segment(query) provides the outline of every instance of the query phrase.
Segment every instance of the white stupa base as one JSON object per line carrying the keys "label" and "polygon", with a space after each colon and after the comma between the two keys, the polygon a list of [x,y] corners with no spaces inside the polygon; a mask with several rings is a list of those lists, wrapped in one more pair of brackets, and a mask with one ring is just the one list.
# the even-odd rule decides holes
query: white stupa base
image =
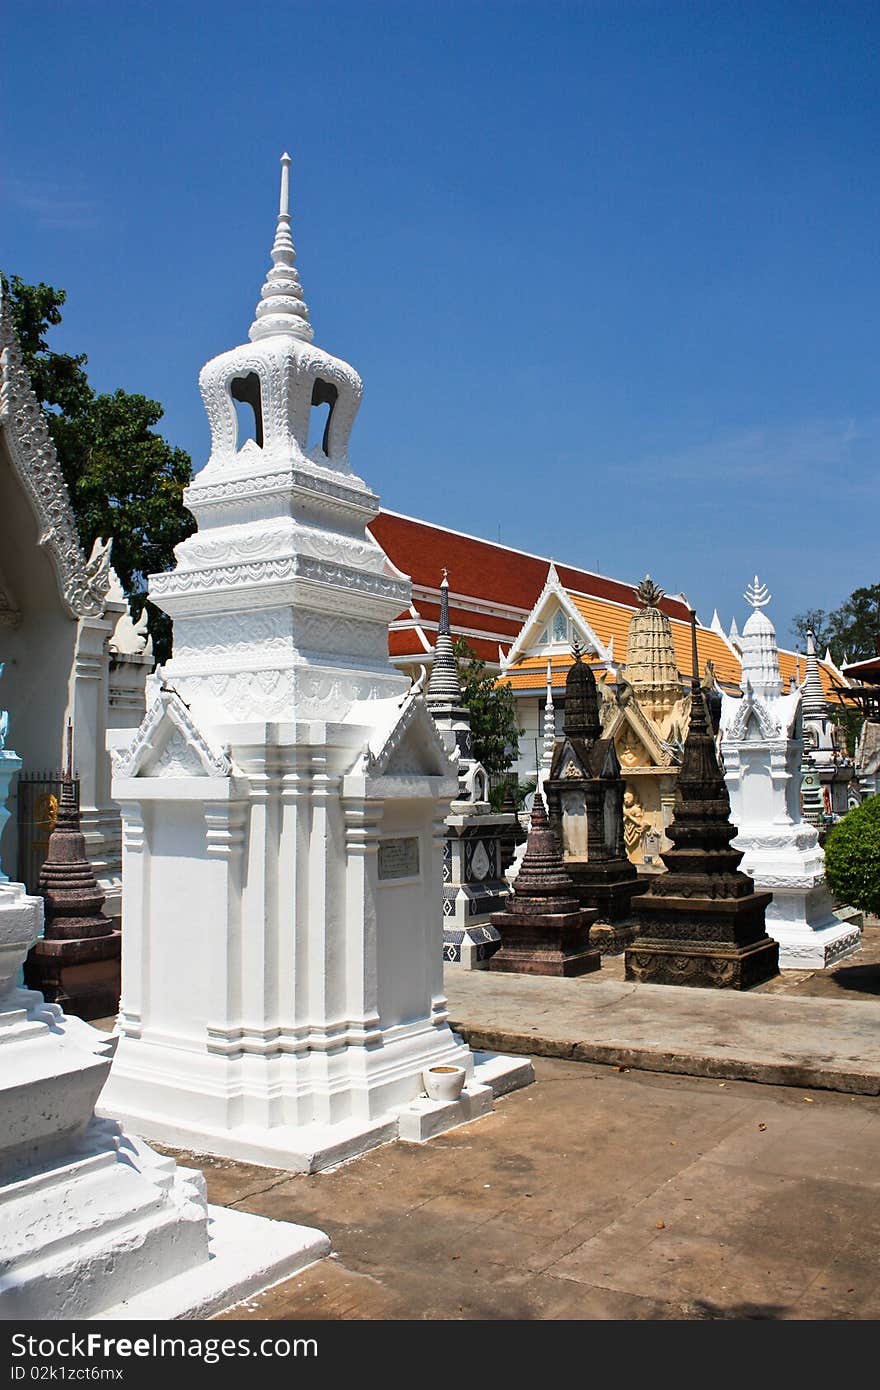
{"label": "white stupa base", "polygon": [[[834,911],[825,885],[811,889],[788,889],[772,888],[773,900],[765,915],[766,932],[779,943],[779,969],[823,969],[834,965],[859,950],[861,943],[861,916],[840,918]],[[763,891],[766,886],[756,882],[756,891]]]}
{"label": "white stupa base", "polygon": [[856,953],[861,946],[861,931],[840,923],[817,930],[806,928],[798,929],[771,922],[768,917],[766,921],[766,932],[779,943],[779,968],[794,970],[823,969],[837,964],[842,960]]}
{"label": "white stupa base", "polygon": [[862,915],[849,908],[836,910],[824,873],[824,858],[812,827],[801,825],[749,834],[741,831],[732,847],[746,850],[740,868],[754,880],[756,891],[770,891],[774,897],[765,914],[766,932],[780,944],[779,969],[823,969],[836,964],[860,948]]}
{"label": "white stupa base", "polygon": [[[332,1121],[303,1124],[220,1124],[217,1109],[213,1121],[195,1092],[181,1092],[168,1078],[161,1084],[142,1075],[136,1085],[134,1072],[125,1068],[124,1040],[108,1087],[102,1098],[102,1109],[123,1110],[126,1126],[146,1138],[189,1151],[308,1174],[333,1167],[398,1138],[419,1143],[490,1112],[496,1098],[535,1080],[530,1060],[487,1053],[472,1053],[452,1034],[447,1034],[453,1043],[425,1059],[423,1066],[450,1063],[467,1067],[468,1078],[460,1100],[446,1103],[428,1100],[423,1091],[420,1071],[406,1079],[407,1100],[392,1104],[378,1114],[369,1115],[370,1092],[345,1093],[349,1108],[355,1103],[361,1112]],[[144,1042],[138,1042],[138,1059],[142,1061]],[[236,1107],[221,1106],[223,1113],[234,1113]]]}
{"label": "white stupa base", "polygon": [[[0,1001],[0,1319],[28,1321],[103,1317],[118,1307],[117,1316],[183,1316],[230,1303],[326,1254],[330,1244],[320,1232],[265,1221],[263,1236],[249,1230],[250,1245],[239,1252],[227,1218],[209,1213],[202,1173],[182,1168],[123,1131],[113,1118],[97,1118],[93,1108],[110,1069],[113,1040],[77,1019],[69,1019],[34,990],[8,989]],[[12,942],[27,950],[18,920],[30,906],[21,893],[12,910],[0,911],[0,959],[13,960]],[[25,923],[34,938],[40,920]]]}
{"label": "white stupa base", "polygon": [[101,1320],[157,1320],[205,1318],[223,1312],[238,1303],[298,1273],[330,1252],[330,1239],[319,1230],[208,1205],[209,1261],[94,1315]]}

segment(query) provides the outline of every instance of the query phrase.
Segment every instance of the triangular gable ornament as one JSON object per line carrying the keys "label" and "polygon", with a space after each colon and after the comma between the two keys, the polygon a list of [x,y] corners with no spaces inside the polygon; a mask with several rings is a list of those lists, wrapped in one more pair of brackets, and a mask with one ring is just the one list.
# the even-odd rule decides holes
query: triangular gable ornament
{"label": "triangular gable ornament", "polygon": [[142,776],[191,776],[232,777],[233,765],[226,749],[216,749],[202,733],[194,721],[188,707],[174,689],[162,688],[147,712],[131,744],[127,748],[113,752],[113,771],[116,778],[131,778]]}

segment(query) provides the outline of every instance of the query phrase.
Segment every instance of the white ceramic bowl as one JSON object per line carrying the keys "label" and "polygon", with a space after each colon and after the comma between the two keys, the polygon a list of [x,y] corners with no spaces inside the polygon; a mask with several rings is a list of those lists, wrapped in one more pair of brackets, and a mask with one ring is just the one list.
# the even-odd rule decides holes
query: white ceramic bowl
{"label": "white ceramic bowl", "polygon": [[426,1069],[422,1073],[422,1079],[425,1090],[429,1098],[440,1101],[453,1101],[459,1098],[466,1079],[466,1070],[460,1066],[440,1064]]}

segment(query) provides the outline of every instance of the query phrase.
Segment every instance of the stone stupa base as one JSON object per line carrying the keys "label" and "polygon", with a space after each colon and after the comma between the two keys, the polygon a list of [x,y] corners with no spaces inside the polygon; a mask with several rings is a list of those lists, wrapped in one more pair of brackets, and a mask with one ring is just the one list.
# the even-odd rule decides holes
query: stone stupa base
{"label": "stone stupa base", "polygon": [[778,975],[779,945],[765,931],[764,914],[771,897],[770,893],[752,893],[739,898],[692,898],[646,894],[638,904],[639,934],[635,943],[625,953],[625,978],[639,982],[746,990]]}
{"label": "stone stupa base", "polygon": [[575,893],[582,908],[595,909],[600,923],[618,925],[625,929],[633,927],[633,899],[646,891],[649,885],[629,862],[615,861],[608,865],[582,863],[572,860],[565,860],[565,867],[573,881]]}
{"label": "stone stupa base", "polygon": [[625,957],[625,979],[643,983],[747,990],[772,978],[778,973],[778,943],[767,938],[750,946],[714,945],[684,940],[675,943],[640,938],[636,946],[627,950]]}
{"label": "stone stupa base", "polygon": [[88,1021],[117,1014],[121,985],[121,933],[115,931],[106,935],[71,939],[42,938],[33,946],[24,967],[26,987],[39,991],[48,1002],[56,1004],[66,1014]]}
{"label": "stone stupa base", "polygon": [[511,912],[493,914],[492,922],[501,932],[502,945],[489,962],[489,970],[561,977],[575,977],[601,968],[601,954],[590,943],[590,925],[596,914],[584,909],[570,913],[520,914]]}
{"label": "stone stupa base", "polygon": [[590,929],[590,944],[603,956],[615,956],[621,954],[636,941],[637,930],[633,922],[613,922],[597,920]]}

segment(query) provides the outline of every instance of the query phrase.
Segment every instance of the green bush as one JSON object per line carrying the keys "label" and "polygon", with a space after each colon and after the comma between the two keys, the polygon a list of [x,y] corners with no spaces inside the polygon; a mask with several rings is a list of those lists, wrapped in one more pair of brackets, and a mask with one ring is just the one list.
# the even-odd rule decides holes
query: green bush
{"label": "green bush", "polygon": [[828,880],[833,892],[841,902],[874,913],[880,912],[880,795],[874,795],[850,811],[830,832],[825,843],[826,869]]}

